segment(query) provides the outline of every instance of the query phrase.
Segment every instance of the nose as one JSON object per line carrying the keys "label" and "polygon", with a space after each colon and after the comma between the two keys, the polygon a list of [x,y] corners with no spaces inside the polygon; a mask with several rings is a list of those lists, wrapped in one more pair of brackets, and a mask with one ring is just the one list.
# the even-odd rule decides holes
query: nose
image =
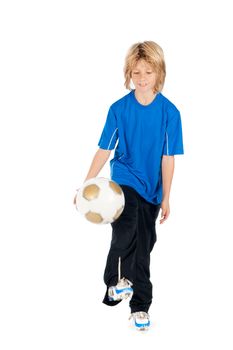
{"label": "nose", "polygon": [[139,75],[139,79],[142,81],[144,81],[146,77],[146,74],[144,73],[140,73]]}

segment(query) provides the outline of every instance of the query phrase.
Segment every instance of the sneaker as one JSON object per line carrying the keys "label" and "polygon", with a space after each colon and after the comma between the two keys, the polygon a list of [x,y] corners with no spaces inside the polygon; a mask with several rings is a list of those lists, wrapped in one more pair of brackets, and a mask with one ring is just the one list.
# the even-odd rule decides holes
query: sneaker
{"label": "sneaker", "polygon": [[132,284],[133,283],[128,280],[129,279],[124,278],[120,279],[116,286],[112,286],[108,288],[108,297],[110,301],[117,301],[129,298],[131,298],[133,294]]}
{"label": "sneaker", "polygon": [[133,318],[135,328],[138,330],[144,331],[149,329],[150,324],[149,315],[148,313],[141,311],[137,312],[135,312],[131,314],[129,319]]}

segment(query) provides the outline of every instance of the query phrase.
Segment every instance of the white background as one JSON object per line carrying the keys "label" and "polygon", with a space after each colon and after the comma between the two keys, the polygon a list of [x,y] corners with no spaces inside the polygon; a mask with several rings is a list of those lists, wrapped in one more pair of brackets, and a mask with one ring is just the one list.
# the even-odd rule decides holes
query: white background
{"label": "white background", "polygon": [[[0,1],[0,68],[1,72],[0,177],[1,224],[0,261],[0,350],[15,349],[88,349],[92,347],[118,349],[123,348],[141,349],[150,345],[158,349],[232,349],[233,302],[232,267],[232,140],[232,64],[233,58],[230,1],[137,1],[20,1]],[[126,300],[113,309],[102,304],[105,287],[102,278],[111,236],[111,226],[97,226],[84,220],[72,205],[76,188],[82,184],[94,155],[110,104],[129,92],[124,88],[123,67],[126,51],[133,43],[145,40],[154,40],[163,47],[167,68],[167,75],[163,92],[179,109],[182,115],[185,156],[177,156],[171,196],[171,215],[164,225],[156,224],[158,240],[151,256],[151,279],[154,286],[154,297],[150,312],[153,325],[147,334],[138,333],[128,326],[129,307]],[[99,175],[109,177],[109,162]]]}

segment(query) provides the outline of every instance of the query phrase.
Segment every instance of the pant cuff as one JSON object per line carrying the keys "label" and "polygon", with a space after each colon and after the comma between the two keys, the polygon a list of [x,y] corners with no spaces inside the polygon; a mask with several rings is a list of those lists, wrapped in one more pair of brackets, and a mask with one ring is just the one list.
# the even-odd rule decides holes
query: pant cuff
{"label": "pant cuff", "polygon": [[108,295],[108,287],[106,293],[102,302],[107,305],[110,306],[114,306],[121,302],[123,300],[114,301],[110,301]]}

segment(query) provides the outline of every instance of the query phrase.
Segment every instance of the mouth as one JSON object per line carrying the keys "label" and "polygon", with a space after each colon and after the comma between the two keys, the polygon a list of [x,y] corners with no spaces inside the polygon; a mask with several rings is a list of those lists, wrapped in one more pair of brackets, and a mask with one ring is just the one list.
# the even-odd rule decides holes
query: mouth
{"label": "mouth", "polygon": [[149,84],[142,83],[144,84],[139,83],[138,85],[141,87],[144,87],[148,85]]}

